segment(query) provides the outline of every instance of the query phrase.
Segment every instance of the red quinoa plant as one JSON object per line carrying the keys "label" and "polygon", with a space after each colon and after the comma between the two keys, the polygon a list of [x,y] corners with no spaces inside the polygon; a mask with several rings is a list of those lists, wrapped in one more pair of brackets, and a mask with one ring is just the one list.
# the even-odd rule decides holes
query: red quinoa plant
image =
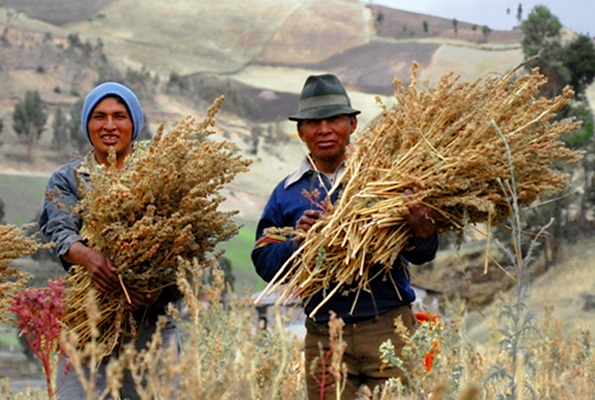
{"label": "red quinoa plant", "polygon": [[11,300],[11,311],[16,314],[18,322],[17,326],[25,337],[33,353],[42,363],[47,383],[48,399],[54,399],[54,390],[52,384],[52,365],[50,357],[58,349],[60,334],[60,319],[64,316],[65,308],[63,279],[48,280],[48,286],[41,288],[25,288],[16,293]]}

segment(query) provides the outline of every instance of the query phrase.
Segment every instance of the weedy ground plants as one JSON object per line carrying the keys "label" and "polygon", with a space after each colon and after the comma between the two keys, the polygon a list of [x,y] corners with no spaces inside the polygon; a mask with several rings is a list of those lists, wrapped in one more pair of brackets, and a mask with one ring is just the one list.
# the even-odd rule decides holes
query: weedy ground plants
{"label": "weedy ground plants", "polygon": [[97,361],[101,355],[101,349],[95,340],[98,336],[96,325],[99,319],[97,305],[93,299],[89,301],[86,308],[89,317],[88,321],[93,337],[81,350],[74,332],[63,336],[63,346],[77,373],[84,378],[84,384],[88,389],[88,399],[102,399],[110,393],[115,399],[124,369],[128,369],[137,383],[140,399],[179,399],[183,398],[204,399],[232,399],[241,398],[264,399],[300,399],[304,397],[304,370],[300,342],[285,330],[286,324],[285,317],[278,312],[276,328],[268,330],[257,329],[257,314],[249,296],[242,298],[225,286],[223,273],[216,266],[214,283],[210,286],[202,286],[201,269],[191,265],[189,261],[179,258],[180,268],[192,271],[192,280],[186,280],[186,274],[180,274],[180,288],[184,295],[187,311],[182,315],[172,307],[169,312],[179,320],[183,333],[183,351],[177,358],[173,346],[163,347],[159,335],[155,335],[147,350],[138,351],[132,346],[127,346],[120,352],[118,357],[111,360],[107,368],[107,387],[104,393],[94,393],[93,374],[85,378],[81,367]]}
{"label": "weedy ground plants", "polygon": [[[181,282],[188,310],[178,315],[183,331],[183,351],[177,361],[173,353],[160,346],[158,334],[146,351],[140,352],[128,347],[110,362],[108,369],[108,390],[101,394],[89,389],[88,400],[103,399],[111,390],[115,395],[124,368],[130,368],[138,380],[146,385],[140,394],[142,400],[183,398],[208,399],[216,398],[233,399],[237,398],[299,400],[306,398],[305,377],[308,369],[304,364],[301,341],[286,332],[287,318],[280,313],[275,313],[276,323],[274,328],[263,330],[257,329],[257,313],[249,296],[234,294],[225,287],[223,273],[217,270],[212,286],[203,286],[200,279],[201,269],[193,269],[183,259],[180,268],[192,269],[195,274],[193,279]],[[406,386],[394,381],[374,393],[363,390],[361,399],[388,400],[454,399],[465,400],[491,400],[500,395],[508,396],[508,380],[486,382],[495,365],[505,369],[519,388],[528,381],[540,399],[592,398],[595,386],[595,358],[593,354],[591,333],[583,331],[577,336],[563,335],[546,312],[540,326],[541,336],[527,336],[520,342],[531,354],[536,373],[528,375],[528,369],[521,365],[512,373],[511,353],[500,348],[497,343],[478,344],[470,341],[465,332],[466,305],[461,302],[453,302],[436,318],[422,323],[414,335],[410,337],[402,358],[395,357],[388,342],[377,353],[386,364],[407,365],[410,384]],[[77,371],[83,363],[100,358],[100,347],[92,340],[81,350],[75,337],[63,335],[64,348]],[[17,392],[5,382],[3,397],[7,399],[46,399],[45,390]],[[98,310],[95,298],[90,296],[86,306],[91,332],[98,321]],[[341,358],[328,358],[326,365],[341,374]],[[517,392],[517,398],[531,398]],[[504,318],[502,328],[509,321]],[[92,378],[87,378],[92,389]]]}
{"label": "weedy ground plants", "polygon": [[52,244],[39,244],[35,237],[27,236],[26,231],[31,226],[18,227],[14,225],[0,225],[0,321],[14,324],[14,320],[10,316],[9,310],[10,306],[10,300],[17,291],[24,288],[31,276],[23,272],[11,264],[12,261],[24,256],[33,254],[38,250],[43,248],[47,249],[52,247]]}

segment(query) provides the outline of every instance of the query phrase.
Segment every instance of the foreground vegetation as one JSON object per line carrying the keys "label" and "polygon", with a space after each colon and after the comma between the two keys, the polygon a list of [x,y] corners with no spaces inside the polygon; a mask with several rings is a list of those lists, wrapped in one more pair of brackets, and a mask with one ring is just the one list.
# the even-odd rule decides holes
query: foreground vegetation
{"label": "foreground vegetation", "polygon": [[[550,307],[539,319],[526,306],[530,294],[528,276],[533,264],[539,237],[547,232],[543,229],[527,243],[522,233],[523,225],[514,190],[511,184],[508,192],[513,217],[509,222],[511,241],[494,241],[504,256],[500,264],[515,281],[514,290],[500,298],[496,305],[498,324],[492,333],[493,341],[480,345],[469,341],[465,327],[467,305],[459,301],[448,302],[438,315],[429,315],[410,339],[401,357],[395,354],[389,341],[379,348],[379,356],[387,365],[407,366],[409,385],[404,387],[399,381],[390,381],[385,387],[374,392],[362,387],[361,399],[547,399],[592,398],[595,393],[595,358],[591,333],[583,328],[573,334],[564,334]],[[183,331],[183,351],[176,363],[174,353],[160,347],[157,336],[146,351],[138,352],[128,347],[108,368],[108,387],[104,393],[87,392],[87,399],[103,399],[108,393],[115,396],[123,369],[129,367],[139,383],[144,377],[146,384],[139,394],[142,399],[201,398],[305,399],[305,375],[311,368],[304,365],[301,341],[286,332],[289,317],[277,308],[274,323],[265,331],[258,326],[254,304],[247,296],[238,296],[225,287],[223,273],[216,268],[212,285],[203,285],[202,270],[187,268],[195,273],[191,285],[180,282],[186,301],[187,312],[169,311],[180,320]],[[79,350],[77,337],[62,335],[62,345],[76,369],[96,356],[100,350],[94,341]],[[328,371],[340,379],[344,373],[341,363],[341,321],[334,320],[333,327],[334,354],[321,354]],[[47,399],[45,389],[18,391],[11,389],[9,381],[5,380],[1,392],[6,399]],[[98,320],[96,304],[92,295],[86,305],[90,327],[94,327]],[[332,397],[340,398],[340,386],[333,389]],[[55,353],[52,358],[54,366],[58,358]],[[396,329],[403,329],[397,320]]]}
{"label": "foreground vegetation", "polygon": [[[564,335],[548,310],[539,323],[523,314],[517,314],[512,304],[522,304],[526,298],[518,298],[518,293],[499,302],[501,332],[494,333],[501,346],[490,343],[480,346],[468,340],[464,326],[466,316],[465,305],[459,302],[450,303],[436,320],[423,323],[410,341],[406,354],[401,361],[393,355],[388,344],[381,349],[384,362],[398,364],[402,361],[412,365],[410,376],[413,385],[404,387],[394,381],[382,392],[372,393],[363,391],[363,398],[386,399],[505,399],[534,398],[547,399],[592,398],[595,393],[595,357],[592,351],[593,342],[590,332],[582,330],[576,335]],[[206,398],[305,399],[305,368],[299,340],[286,332],[287,316],[278,309],[275,313],[275,324],[267,330],[258,330],[254,307],[248,298],[225,293],[222,273],[216,273],[214,285],[207,287],[195,286],[186,313],[181,317],[184,335],[184,349],[178,364],[172,362],[172,354],[153,346],[146,352],[137,353],[129,349],[112,363],[112,382],[116,388],[119,367],[136,365],[135,374],[147,374],[149,385],[141,395],[142,399],[161,398]],[[45,389],[18,391],[10,388],[10,382],[4,381],[2,396],[7,399],[47,399]],[[514,326],[530,320],[532,329],[523,330],[515,347],[513,332],[520,333]],[[93,346],[70,356],[79,362],[93,354]],[[339,358],[328,364],[330,371],[341,374]],[[104,394],[90,393],[88,399],[102,399]],[[181,379],[175,388],[171,383],[176,375]],[[94,321],[92,303],[90,322]],[[340,334],[336,340],[340,349]]]}

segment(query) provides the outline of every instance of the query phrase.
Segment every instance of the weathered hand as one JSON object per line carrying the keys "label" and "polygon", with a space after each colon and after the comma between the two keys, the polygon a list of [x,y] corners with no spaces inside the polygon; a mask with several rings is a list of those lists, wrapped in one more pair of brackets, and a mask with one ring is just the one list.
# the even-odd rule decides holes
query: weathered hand
{"label": "weathered hand", "polygon": [[87,270],[92,281],[94,287],[101,292],[106,292],[118,289],[120,286],[119,280],[116,274],[116,268],[106,256],[86,246],[80,242],[76,242],[71,247],[68,252],[64,257],[70,263],[84,266]]}
{"label": "weathered hand", "polygon": [[426,206],[420,203],[416,203],[413,201],[415,196],[420,190],[416,187],[412,189],[406,189],[404,193],[405,200],[409,208],[409,212],[405,218],[413,231],[415,237],[426,239],[433,235],[436,228],[435,221],[433,217],[433,210]]}
{"label": "weathered hand", "polygon": [[306,210],[296,223],[296,229],[300,229],[306,232],[313,226],[320,216],[320,212],[315,210]]}
{"label": "weathered hand", "polygon": [[131,302],[131,307],[133,311],[139,310],[141,308],[150,306],[156,302],[158,298],[161,293],[161,290],[143,295],[143,294],[132,290],[128,290],[128,294],[130,298]]}

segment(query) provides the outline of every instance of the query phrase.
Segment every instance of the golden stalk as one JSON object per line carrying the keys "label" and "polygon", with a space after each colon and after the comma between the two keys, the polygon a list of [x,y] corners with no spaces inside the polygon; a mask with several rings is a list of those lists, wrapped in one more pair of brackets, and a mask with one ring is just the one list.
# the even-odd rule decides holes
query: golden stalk
{"label": "golden stalk", "polygon": [[[450,73],[443,76],[435,87],[425,84],[421,90],[416,88],[418,66],[414,65],[410,83],[407,87],[399,81],[395,82],[398,105],[384,111],[382,118],[365,129],[356,139],[353,148],[348,149],[348,159],[341,182],[343,190],[337,204],[308,231],[298,249],[284,265],[262,294],[272,293],[283,281],[286,285],[278,300],[282,303],[297,295],[307,300],[314,294],[335,285],[315,310],[313,314],[343,285],[352,284],[363,291],[371,280],[370,267],[381,263],[384,272],[389,272],[397,256],[406,245],[412,233],[405,221],[408,208],[403,196],[405,189],[415,187],[420,189],[414,200],[435,210],[435,220],[439,231],[461,230],[470,225],[489,220],[490,225],[502,224],[510,213],[505,194],[497,182],[509,180],[511,167],[515,174],[516,191],[520,205],[527,205],[543,195],[559,192],[568,185],[568,176],[554,168],[575,163],[582,159],[582,152],[568,150],[558,138],[562,134],[573,131],[579,125],[570,120],[552,122],[556,111],[565,105],[573,95],[569,88],[558,97],[549,99],[539,96],[539,89],[546,81],[536,70],[517,76],[511,73],[500,79],[490,78],[470,83],[457,83],[457,77]],[[509,157],[503,157],[508,145]]]}
{"label": "golden stalk", "polygon": [[[135,331],[135,327],[127,324],[133,323],[130,291],[144,294],[156,292],[161,288],[177,285],[181,276],[192,271],[180,271],[180,265],[188,265],[192,268],[201,268],[210,264],[209,258],[217,243],[235,235],[238,229],[231,218],[236,212],[219,212],[219,206],[224,199],[218,192],[224,185],[232,181],[236,174],[247,170],[250,161],[235,155],[239,149],[229,141],[214,142],[208,137],[215,132],[209,128],[215,123],[213,119],[222,102],[221,97],[213,105],[202,123],[196,124],[192,117],[185,118],[166,134],[161,126],[152,141],[136,143],[134,153],[126,159],[126,168],[120,172],[111,167],[100,167],[91,173],[91,186],[75,209],[82,217],[84,224],[81,234],[88,242],[88,246],[106,255],[116,267],[121,289],[108,293],[100,293],[97,297],[100,320],[97,324],[100,333],[96,340],[104,351],[103,356],[109,354],[117,343],[122,331]],[[85,267],[73,266],[68,276],[67,311],[63,322],[69,333],[74,332],[80,339],[81,349],[92,337],[83,305],[93,287]],[[196,262],[179,263],[179,257],[185,260]]]}

